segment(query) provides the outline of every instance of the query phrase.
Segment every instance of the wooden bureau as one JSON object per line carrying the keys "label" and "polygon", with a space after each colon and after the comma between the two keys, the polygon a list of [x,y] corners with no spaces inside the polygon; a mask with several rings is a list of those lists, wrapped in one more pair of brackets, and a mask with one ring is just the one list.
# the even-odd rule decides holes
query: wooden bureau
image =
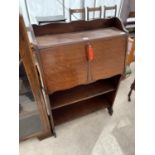
{"label": "wooden bureau", "polygon": [[40,73],[43,83],[44,90],[46,94],[50,109],[52,129],[54,133],[54,126],[84,115],[102,108],[108,108],[109,112],[112,116],[113,110],[112,108],[121,76],[124,73],[126,54],[128,33],[127,32],[118,18],[113,18],[109,19],[100,19],[89,21],[77,21],[69,23],[54,23],[46,25],[36,26],[38,25],[33,25],[34,32],[37,43],[35,52],[37,56],[41,73]]}

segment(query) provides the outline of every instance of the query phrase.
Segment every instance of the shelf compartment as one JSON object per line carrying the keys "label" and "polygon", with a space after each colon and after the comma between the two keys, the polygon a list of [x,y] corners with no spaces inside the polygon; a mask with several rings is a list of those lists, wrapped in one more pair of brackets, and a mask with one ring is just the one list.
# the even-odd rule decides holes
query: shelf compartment
{"label": "shelf compartment", "polygon": [[111,78],[109,79],[103,80],[99,80],[93,83],[86,85],[81,85],[67,90],[61,91],[56,92],[51,95],[50,96],[50,100],[52,109],[56,109],[65,106],[82,101],[95,97],[99,95],[101,95],[115,90],[115,86],[114,86]]}
{"label": "shelf compartment", "polygon": [[78,103],[63,107],[62,107],[58,109],[54,109],[52,110],[54,122],[55,125],[58,125],[68,121],[70,121],[77,118],[88,114],[94,112],[103,108],[107,108],[110,104],[106,99],[106,96],[104,95],[100,95],[102,96],[98,96],[84,101],[78,102]]}

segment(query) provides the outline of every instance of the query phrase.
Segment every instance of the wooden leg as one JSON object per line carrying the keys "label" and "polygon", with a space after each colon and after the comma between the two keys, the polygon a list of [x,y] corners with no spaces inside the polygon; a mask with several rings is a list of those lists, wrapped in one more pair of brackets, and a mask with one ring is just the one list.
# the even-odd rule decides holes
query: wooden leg
{"label": "wooden leg", "polygon": [[48,138],[52,136],[51,132],[47,133],[46,133],[40,136],[40,134],[37,138],[40,140],[44,140],[42,139]]}
{"label": "wooden leg", "polygon": [[131,97],[132,89],[130,89],[130,91],[128,95],[128,101],[130,102],[131,101]]}
{"label": "wooden leg", "polygon": [[56,139],[56,134],[54,130],[53,135]]}
{"label": "wooden leg", "polygon": [[54,137],[56,138],[56,133],[54,128],[52,132]]}
{"label": "wooden leg", "polygon": [[23,109],[22,105],[20,103],[19,105],[19,113],[21,113]]}
{"label": "wooden leg", "polygon": [[131,85],[131,86],[128,96],[128,101],[131,101],[131,94],[134,89],[135,91],[135,79],[134,81]]}
{"label": "wooden leg", "polygon": [[112,107],[108,107],[108,112],[112,117],[113,113],[113,108]]}

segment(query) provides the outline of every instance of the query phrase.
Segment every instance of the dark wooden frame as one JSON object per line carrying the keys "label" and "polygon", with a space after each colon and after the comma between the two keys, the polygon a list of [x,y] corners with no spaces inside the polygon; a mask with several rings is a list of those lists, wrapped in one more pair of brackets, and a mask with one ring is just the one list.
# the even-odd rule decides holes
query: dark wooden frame
{"label": "dark wooden frame", "polygon": [[115,6],[104,6],[104,18],[106,18],[106,11],[111,10],[115,10],[114,17],[116,17],[117,11],[117,5],[113,5]]}
{"label": "dark wooden frame", "polygon": [[[92,7],[94,8],[87,7],[87,20],[90,20],[89,14],[91,13],[89,12],[95,12],[93,13],[98,12],[99,12],[99,18],[101,18],[102,11],[102,7],[100,6],[98,7]],[[94,17],[93,19],[95,19]]]}
{"label": "dark wooden frame", "polygon": [[70,23],[72,20],[72,15],[77,13],[81,13],[82,14],[82,18],[78,20],[85,20],[85,8],[79,9],[71,9],[70,7],[69,12]]}
{"label": "dark wooden frame", "polygon": [[48,116],[44,98],[42,93],[38,75],[34,60],[33,52],[32,51],[32,47],[30,44],[27,33],[23,18],[20,14],[19,19],[19,50],[22,61],[28,78],[35,100],[37,104],[38,110],[40,114],[40,118],[43,129],[43,131],[24,137],[21,138],[20,141],[26,140],[26,139],[34,137],[39,137],[37,138],[42,139],[48,137],[52,135],[51,132],[50,122]]}

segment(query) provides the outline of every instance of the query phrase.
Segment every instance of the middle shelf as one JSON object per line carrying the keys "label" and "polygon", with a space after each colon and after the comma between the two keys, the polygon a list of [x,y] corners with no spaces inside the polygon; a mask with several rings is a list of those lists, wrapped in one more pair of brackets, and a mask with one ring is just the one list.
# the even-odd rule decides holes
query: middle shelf
{"label": "middle shelf", "polygon": [[67,90],[59,91],[54,93],[49,96],[50,98],[51,105],[52,109],[54,109],[61,108],[61,107],[76,103],[82,101],[107,93],[115,90],[116,88],[114,84],[114,78],[108,78],[110,79],[99,80],[93,83],[85,85],[81,85]]}

